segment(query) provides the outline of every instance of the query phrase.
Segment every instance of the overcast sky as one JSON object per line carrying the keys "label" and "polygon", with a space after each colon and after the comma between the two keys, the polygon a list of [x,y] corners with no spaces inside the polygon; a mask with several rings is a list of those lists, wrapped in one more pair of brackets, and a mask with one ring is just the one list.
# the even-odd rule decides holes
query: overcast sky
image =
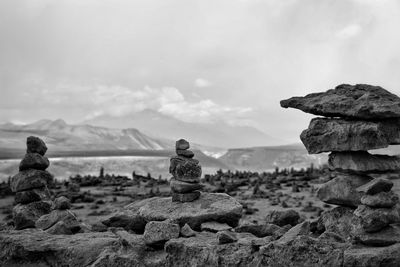
{"label": "overcast sky", "polygon": [[120,116],[150,108],[186,121],[207,122],[223,118],[232,124],[252,125],[271,135],[291,142],[298,141],[301,130],[307,128],[311,116],[299,111],[281,109],[278,101],[293,96],[326,90],[342,83],[368,83],[382,86],[400,96],[400,1],[394,0],[221,0],[141,0],[0,0],[0,122],[30,122],[44,118],[62,118],[72,124],[100,115]]}

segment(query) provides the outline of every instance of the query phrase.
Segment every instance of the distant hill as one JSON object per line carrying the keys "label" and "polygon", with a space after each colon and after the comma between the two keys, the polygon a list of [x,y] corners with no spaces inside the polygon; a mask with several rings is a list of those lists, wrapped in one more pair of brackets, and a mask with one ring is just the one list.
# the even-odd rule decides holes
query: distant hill
{"label": "distant hill", "polygon": [[165,139],[159,139],[147,136],[136,129],[113,129],[88,125],[70,125],[61,119],[56,121],[46,120],[41,120],[31,124],[21,125],[17,125],[10,123],[0,125],[0,148],[7,149],[25,149],[26,138],[31,135],[39,136],[44,139],[50,150],[57,151],[82,151],[105,150],[120,150],[135,149],[154,150],[171,149],[174,145],[174,141]]}
{"label": "distant hill", "polygon": [[123,129],[132,127],[140,130],[146,134],[153,137],[160,138],[160,137],[175,140],[182,137],[195,143],[213,147],[233,148],[240,147],[248,147],[264,145],[266,146],[279,144],[283,142],[268,135],[255,128],[246,126],[233,126],[221,121],[213,123],[191,123],[182,121],[153,110],[148,109],[146,110],[121,117],[115,117],[103,115],[84,122],[93,125]]}
{"label": "distant hill", "polygon": [[319,166],[327,162],[327,154],[309,155],[303,145],[299,144],[293,145],[278,146],[266,147],[255,147],[249,148],[229,149],[228,152],[218,159],[228,165],[241,170],[249,170],[260,171],[271,170],[276,167],[283,168],[296,168],[296,169],[309,167],[312,163],[315,166]]}

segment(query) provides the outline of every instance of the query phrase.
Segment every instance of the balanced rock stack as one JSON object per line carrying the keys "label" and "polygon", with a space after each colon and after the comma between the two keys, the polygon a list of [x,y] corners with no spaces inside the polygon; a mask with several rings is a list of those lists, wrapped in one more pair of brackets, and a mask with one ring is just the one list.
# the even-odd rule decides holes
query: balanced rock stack
{"label": "balanced rock stack", "polygon": [[16,193],[15,198],[15,203],[17,204],[13,209],[13,219],[16,230],[35,227],[35,223],[41,216],[50,212],[52,203],[50,200],[50,193],[47,186],[53,182],[53,175],[46,171],[49,165],[49,160],[44,156],[47,150],[45,143],[39,138],[31,136],[27,138],[27,152],[19,166],[19,173],[11,178],[11,184],[10,184],[12,191]]}
{"label": "balanced rock stack", "polygon": [[200,179],[202,172],[201,167],[198,160],[194,159],[194,154],[190,149],[189,151],[190,146],[189,142],[183,139],[179,139],[181,140],[176,141],[176,152],[177,156],[172,157],[170,161],[170,166],[169,170],[173,177],[170,182],[171,189],[172,193],[172,201],[177,202],[191,202],[199,198],[201,194],[199,190],[203,187],[200,183]]}
{"label": "balanced rock stack", "polygon": [[[399,212],[399,199],[391,190],[393,183],[388,180],[380,178],[372,178],[371,175],[400,171],[400,158],[395,156],[369,154],[368,150],[383,148],[393,145],[400,144],[400,98],[380,87],[363,84],[351,85],[344,84],[325,92],[310,94],[303,97],[294,97],[280,102],[282,107],[299,109],[305,112],[317,115],[324,116],[312,119],[308,128],[301,133],[301,139],[310,154],[329,152],[329,166],[333,173],[335,178],[323,185],[318,192],[318,197],[324,202],[358,209],[354,210],[354,239],[366,245],[389,245],[400,241],[400,229],[390,225],[400,221]],[[387,242],[389,232],[393,236]]]}

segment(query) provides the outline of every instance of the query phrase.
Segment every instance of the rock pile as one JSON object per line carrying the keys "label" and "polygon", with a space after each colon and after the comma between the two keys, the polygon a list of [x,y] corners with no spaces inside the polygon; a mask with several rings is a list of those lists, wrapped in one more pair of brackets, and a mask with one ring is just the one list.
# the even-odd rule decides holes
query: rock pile
{"label": "rock pile", "polygon": [[367,245],[378,246],[389,245],[400,242],[400,229],[390,225],[400,221],[398,205],[399,199],[391,190],[393,183],[387,180],[378,178],[371,178],[371,174],[391,172],[400,170],[400,157],[369,154],[368,150],[388,147],[389,145],[400,144],[400,98],[380,87],[362,84],[352,85],[343,84],[326,92],[310,94],[304,97],[295,97],[281,101],[281,107],[299,109],[305,112],[325,117],[312,119],[308,129],[302,132],[301,139],[310,154],[325,152],[330,152],[328,165],[336,177],[322,186],[318,192],[318,197],[326,203],[355,208],[353,224],[354,229],[353,236],[356,241]]}
{"label": "rock pile", "polygon": [[49,165],[49,160],[44,156],[47,150],[46,144],[39,138],[31,136],[27,138],[27,152],[20,164],[19,167],[20,172],[11,178],[11,182],[10,184],[12,191],[16,193],[15,198],[15,203],[17,204],[13,209],[13,218],[15,227],[17,230],[35,227],[35,223],[41,216],[49,213],[51,209],[50,193],[47,186],[53,182],[53,175],[46,171]]}
{"label": "rock pile", "polygon": [[191,202],[199,198],[201,193],[197,191],[203,187],[200,183],[200,179],[202,172],[201,167],[198,160],[194,159],[194,154],[190,149],[189,151],[190,146],[189,142],[183,139],[179,139],[181,140],[176,141],[176,152],[177,156],[172,157],[170,161],[170,165],[169,172],[174,176],[171,179],[170,183],[172,194],[172,201],[177,202]]}

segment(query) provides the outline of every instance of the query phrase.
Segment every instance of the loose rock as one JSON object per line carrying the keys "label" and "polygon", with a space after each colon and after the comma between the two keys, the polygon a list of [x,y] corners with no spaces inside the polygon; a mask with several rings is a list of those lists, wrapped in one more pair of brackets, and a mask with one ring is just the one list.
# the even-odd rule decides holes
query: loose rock
{"label": "loose rock", "polygon": [[232,228],[232,227],[225,223],[211,222],[204,222],[206,223],[202,223],[200,229],[201,227],[201,231],[207,231],[216,233],[220,231],[231,230]]}
{"label": "loose rock", "polygon": [[180,230],[179,225],[164,221],[153,221],[146,224],[144,235],[143,237],[146,244],[152,246],[160,245],[173,238],[178,238],[179,236]]}
{"label": "loose rock", "polygon": [[266,217],[266,222],[269,223],[275,224],[279,226],[291,225],[294,226],[298,224],[300,217],[300,215],[294,210],[289,210],[279,211],[275,210],[270,212],[269,212]]}
{"label": "loose rock", "polygon": [[225,230],[217,233],[217,237],[219,244],[225,244],[237,242],[238,238],[237,240],[236,234],[230,231]]}

